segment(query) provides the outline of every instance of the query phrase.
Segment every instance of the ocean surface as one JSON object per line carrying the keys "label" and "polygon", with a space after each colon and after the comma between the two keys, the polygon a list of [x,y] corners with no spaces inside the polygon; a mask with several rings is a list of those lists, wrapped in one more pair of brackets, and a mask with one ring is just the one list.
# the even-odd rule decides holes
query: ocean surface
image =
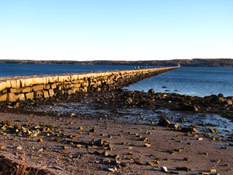
{"label": "ocean surface", "polygon": [[221,93],[225,96],[233,96],[233,68],[228,68],[206,67],[182,67],[182,68],[167,72],[141,81],[124,88],[125,89],[132,90],[147,91],[152,88],[157,92],[176,93],[194,96],[201,96],[201,97],[210,95],[214,94],[217,95]]}
{"label": "ocean surface", "polygon": [[8,63],[6,64],[0,64],[0,77],[15,76],[39,75],[49,75],[56,74],[73,73],[92,72],[104,71],[115,70],[123,70],[134,69],[135,67],[136,66],[120,65],[81,65],[61,64],[24,64]]}
{"label": "ocean surface", "polygon": [[[176,93],[189,95],[194,96],[205,96],[214,94],[217,95],[221,93],[225,96],[233,96],[233,68],[227,68],[193,67],[182,67],[182,68],[171,71],[143,80],[124,88],[125,89],[132,90],[147,91],[152,88],[157,92]],[[13,76],[38,75],[43,75],[69,73],[94,72],[113,70],[121,70],[134,69],[136,66],[120,65],[75,65],[53,64],[0,64],[0,77]]]}

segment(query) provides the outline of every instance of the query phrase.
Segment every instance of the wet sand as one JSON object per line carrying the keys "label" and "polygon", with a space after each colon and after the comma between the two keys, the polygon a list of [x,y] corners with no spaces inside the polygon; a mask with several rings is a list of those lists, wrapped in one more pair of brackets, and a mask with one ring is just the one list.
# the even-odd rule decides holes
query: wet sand
{"label": "wet sand", "polygon": [[[146,121],[146,116],[141,119],[143,122],[124,119],[125,120],[116,120],[115,116],[108,117],[95,115],[81,116],[77,115],[65,116],[59,115],[55,116],[30,114],[0,113],[0,119],[1,123],[0,132],[0,154],[19,163],[49,171],[55,174],[159,174],[201,174],[204,172],[211,174],[216,174],[218,173],[227,175],[233,174],[233,146],[229,142],[223,141],[221,142],[212,140],[200,134],[193,134],[176,131],[166,127],[161,127],[154,123]],[[26,128],[31,132],[22,132]]]}

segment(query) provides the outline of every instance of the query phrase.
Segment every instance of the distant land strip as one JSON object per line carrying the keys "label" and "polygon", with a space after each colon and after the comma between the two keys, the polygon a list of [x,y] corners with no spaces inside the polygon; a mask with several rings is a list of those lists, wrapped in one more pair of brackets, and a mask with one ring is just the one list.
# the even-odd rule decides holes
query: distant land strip
{"label": "distant land strip", "polygon": [[231,58],[210,58],[206,59],[197,58],[193,59],[184,59],[164,60],[157,60],[137,61],[125,61],[107,60],[103,60],[83,61],[61,60],[10,60],[0,60],[0,64],[3,63],[8,63],[27,64],[62,64],[91,65],[125,65],[146,66],[153,66],[162,67],[175,66],[179,65],[183,67],[233,67],[233,59]]}

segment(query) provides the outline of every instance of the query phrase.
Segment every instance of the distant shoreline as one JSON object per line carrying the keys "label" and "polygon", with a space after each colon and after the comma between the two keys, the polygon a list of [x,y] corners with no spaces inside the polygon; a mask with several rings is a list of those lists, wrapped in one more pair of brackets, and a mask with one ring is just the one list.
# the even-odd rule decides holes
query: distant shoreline
{"label": "distant shoreline", "polygon": [[156,66],[160,67],[175,66],[180,65],[183,67],[227,67],[232,68],[233,66],[233,59],[229,58],[230,59],[223,59],[219,58],[217,59],[184,59],[164,60],[156,60],[136,61],[119,61],[109,60],[83,61],[79,61],[63,60],[59,61],[55,60],[37,60],[39,61],[33,60],[0,60],[0,64],[6,63],[25,64],[61,64],[82,65],[130,65],[151,66]]}

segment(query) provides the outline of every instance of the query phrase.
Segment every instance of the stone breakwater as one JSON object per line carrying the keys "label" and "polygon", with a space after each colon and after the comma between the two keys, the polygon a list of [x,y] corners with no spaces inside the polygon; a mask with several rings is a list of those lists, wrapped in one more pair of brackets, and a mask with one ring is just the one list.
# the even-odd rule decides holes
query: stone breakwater
{"label": "stone breakwater", "polygon": [[24,101],[38,99],[45,99],[56,96],[71,95],[76,93],[81,92],[85,93],[91,91],[107,91],[117,89],[128,85],[138,81],[161,73],[179,68],[180,67],[168,67],[164,68],[155,68],[151,69],[131,70],[117,71],[101,72],[94,73],[74,74],[67,74],[44,76],[7,77],[0,78],[0,102],[4,102],[11,103],[19,101]]}

